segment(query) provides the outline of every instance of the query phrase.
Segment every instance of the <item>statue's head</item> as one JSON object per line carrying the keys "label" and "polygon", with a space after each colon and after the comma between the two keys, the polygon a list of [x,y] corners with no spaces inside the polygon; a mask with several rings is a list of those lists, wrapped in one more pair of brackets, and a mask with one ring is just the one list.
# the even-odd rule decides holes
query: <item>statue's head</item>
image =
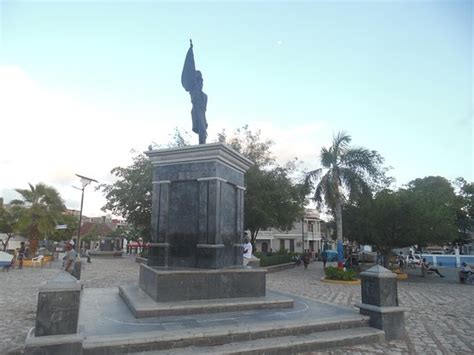
{"label": "statue's head", "polygon": [[196,72],[196,77],[197,85],[200,90],[202,90],[203,86],[203,79],[202,74],[198,69]]}

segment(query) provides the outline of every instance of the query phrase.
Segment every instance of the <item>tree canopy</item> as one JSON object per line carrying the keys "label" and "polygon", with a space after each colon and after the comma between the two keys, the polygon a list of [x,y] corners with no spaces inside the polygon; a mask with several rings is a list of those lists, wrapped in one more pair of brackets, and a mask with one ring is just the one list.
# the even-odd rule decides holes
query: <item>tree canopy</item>
{"label": "tree canopy", "polygon": [[453,241],[457,235],[456,217],[459,206],[453,187],[446,178],[430,176],[411,181],[407,186],[396,191],[384,190],[376,194],[373,199],[367,199],[358,203],[348,203],[343,207],[344,221],[344,226],[348,239],[363,244],[369,244],[375,246],[381,253],[388,255],[392,249],[415,245],[424,246],[431,244],[437,244],[442,245]]}
{"label": "tree canopy", "polygon": [[455,241],[459,243],[463,244],[468,242],[470,238],[470,233],[472,233],[474,229],[474,183],[468,183],[464,178],[458,178],[455,182],[459,192],[458,191],[457,197],[460,208],[457,211],[456,221],[458,229],[459,235]]}
{"label": "tree canopy", "polygon": [[23,208],[18,206],[14,206],[8,210],[3,207],[0,207],[0,232],[7,234],[7,240],[5,241],[1,240],[3,250],[5,251],[12,236],[20,231],[20,227],[19,223],[21,215],[23,212]]}
{"label": "tree canopy", "polygon": [[22,200],[15,200],[11,201],[11,205],[22,206],[26,207],[20,217],[18,223],[19,229],[25,232],[29,238],[30,246],[29,246],[31,255],[35,255],[38,245],[40,237],[53,234],[57,224],[57,220],[61,217],[65,207],[64,203],[58,192],[55,188],[42,183],[39,183],[35,185],[29,184],[29,189],[14,189],[22,196]]}
{"label": "tree canopy", "polygon": [[219,141],[227,144],[254,162],[254,164],[245,175],[246,190],[245,195],[244,228],[251,232],[251,243],[255,244],[258,232],[272,227],[282,230],[287,230],[291,229],[295,221],[303,216],[305,197],[308,192],[304,183],[296,183],[291,177],[295,171],[295,164],[290,163],[283,166],[276,164],[275,159],[271,151],[272,141],[262,139],[260,130],[253,132],[246,126],[234,131],[231,137],[227,137],[225,131],[219,134]]}
{"label": "tree canopy", "polygon": [[150,160],[143,154],[139,154],[134,157],[131,165],[127,167],[116,167],[110,172],[118,179],[112,184],[102,184],[97,187],[104,192],[107,201],[102,210],[111,212],[122,217],[131,225],[140,230],[144,240],[149,240],[151,233],[152,184],[152,165]]}

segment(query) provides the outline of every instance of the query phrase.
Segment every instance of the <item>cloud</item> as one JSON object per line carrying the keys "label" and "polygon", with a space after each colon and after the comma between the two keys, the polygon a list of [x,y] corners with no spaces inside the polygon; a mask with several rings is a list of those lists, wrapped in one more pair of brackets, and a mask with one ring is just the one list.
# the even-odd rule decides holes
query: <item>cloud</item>
{"label": "cloud", "polygon": [[[2,154],[0,161],[0,189],[5,191],[17,188],[26,188],[29,182],[33,183],[43,182],[55,187],[72,207],[78,208],[81,194],[70,186],[78,183],[75,173],[93,177],[101,182],[110,182],[112,177],[109,173],[113,167],[130,163],[132,155],[129,151],[133,148],[139,151],[145,150],[151,141],[169,141],[166,131],[170,132],[175,125],[179,125],[179,119],[170,116],[166,122],[149,119],[151,117],[163,117],[164,113],[157,110],[137,118],[135,114],[116,112],[108,108],[102,108],[69,95],[65,92],[44,87],[30,77],[27,73],[17,66],[0,66],[0,106],[1,128],[0,150]],[[99,192],[94,192],[89,188],[84,209],[85,214],[96,215],[102,213],[98,210],[106,202]]]}

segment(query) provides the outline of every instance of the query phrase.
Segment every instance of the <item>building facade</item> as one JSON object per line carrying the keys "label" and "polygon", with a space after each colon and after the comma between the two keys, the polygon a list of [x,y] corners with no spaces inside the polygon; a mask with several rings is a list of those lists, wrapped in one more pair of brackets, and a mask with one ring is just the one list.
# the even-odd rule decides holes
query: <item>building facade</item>
{"label": "building facade", "polygon": [[291,252],[302,252],[305,250],[309,250],[316,253],[321,251],[323,248],[324,239],[321,232],[322,228],[321,227],[324,222],[320,219],[318,211],[314,209],[305,209],[304,217],[301,220],[295,221],[292,229],[288,231],[281,231],[273,228],[259,232],[255,243],[256,251],[264,253],[272,252],[276,252],[280,250],[287,250]]}

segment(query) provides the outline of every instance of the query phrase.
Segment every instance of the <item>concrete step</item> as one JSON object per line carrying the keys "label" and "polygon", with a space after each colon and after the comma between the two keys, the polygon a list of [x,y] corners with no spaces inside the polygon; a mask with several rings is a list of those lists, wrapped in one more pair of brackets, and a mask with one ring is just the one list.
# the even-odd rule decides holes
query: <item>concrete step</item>
{"label": "concrete step", "polygon": [[[284,344],[291,344],[294,339],[296,349],[304,348],[306,343],[313,344],[315,339],[322,344],[328,344],[332,346],[337,345],[336,339],[344,339],[349,345],[352,337],[360,333],[360,342],[370,341],[370,337],[383,337],[383,332],[368,327],[368,318],[360,315],[354,315],[346,318],[342,317],[337,319],[293,320],[255,324],[215,327],[204,329],[200,327],[192,329],[177,329],[173,331],[165,331],[143,332],[125,335],[87,336],[83,343],[83,355],[92,355],[125,354],[152,351],[161,351],[173,353],[174,349],[182,349],[192,348],[204,349],[209,346],[209,351],[215,346],[224,346],[228,344],[247,344],[259,347],[270,344],[276,344],[276,350],[281,347],[292,348]],[[334,342],[323,341],[328,336]]]}
{"label": "concrete step", "polygon": [[236,342],[222,345],[206,347],[200,347],[194,346],[183,348],[177,348],[168,350],[134,353],[134,355],[160,355],[167,354],[172,355],[201,354],[258,355],[256,354],[275,355],[295,354],[316,351],[321,351],[337,347],[352,346],[362,344],[376,343],[384,341],[384,332],[375,328],[365,327],[354,328],[312,333],[303,335],[287,336],[275,338],[267,338],[241,342]]}

